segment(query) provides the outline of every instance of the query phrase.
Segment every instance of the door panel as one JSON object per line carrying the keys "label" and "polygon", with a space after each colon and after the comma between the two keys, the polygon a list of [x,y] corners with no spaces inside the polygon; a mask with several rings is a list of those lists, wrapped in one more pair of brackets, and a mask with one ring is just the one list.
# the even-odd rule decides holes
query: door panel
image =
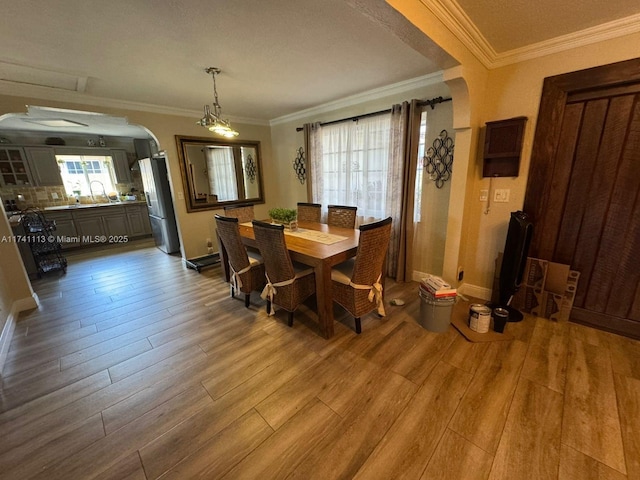
{"label": "door panel", "polygon": [[640,58],[635,60],[593,69],[594,76],[580,75],[576,72],[546,79],[533,151],[524,209],[534,215],[535,230],[531,255],[569,265],[581,273],[571,315],[572,320],[631,336],[640,338],[640,180]]}
{"label": "door panel", "polygon": [[542,238],[538,251],[541,258],[549,259],[554,256],[558,231],[562,223],[562,219],[566,197],[566,187],[569,182],[575,149],[578,137],[584,104],[567,105],[564,118],[560,137],[564,140],[558,146],[557,157],[550,180],[551,187],[549,191],[547,208],[544,216],[538,216],[539,221],[535,228],[538,238]]}

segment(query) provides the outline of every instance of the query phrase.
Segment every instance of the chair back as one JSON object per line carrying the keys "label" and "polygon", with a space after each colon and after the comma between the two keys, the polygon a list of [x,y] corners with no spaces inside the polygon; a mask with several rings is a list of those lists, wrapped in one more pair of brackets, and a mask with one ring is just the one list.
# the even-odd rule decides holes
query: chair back
{"label": "chair back", "polygon": [[224,212],[226,217],[238,218],[239,223],[244,223],[252,221],[255,217],[254,212],[254,204],[248,205],[224,207]]}
{"label": "chair back", "polygon": [[292,279],[295,275],[295,271],[286,245],[283,225],[275,225],[268,223],[255,220],[251,223],[253,223],[254,236],[264,262],[266,273],[272,283],[276,283]]}
{"label": "chair back", "polygon": [[389,244],[391,232],[392,217],[380,221],[359,226],[360,233],[359,242],[351,281],[356,284],[365,285],[372,285],[377,279],[382,272],[382,268]]}
{"label": "chair back", "polygon": [[297,217],[298,221],[303,221],[314,222],[321,223],[321,204],[311,203],[297,202]]}
{"label": "chair back", "polygon": [[354,229],[356,221],[357,207],[353,206],[328,205],[328,210],[327,225]]}
{"label": "chair back", "polygon": [[250,262],[247,253],[246,248],[242,242],[239,230],[239,218],[227,217],[216,214],[215,217],[217,232],[226,250],[231,265],[234,271],[238,272],[249,266]]}

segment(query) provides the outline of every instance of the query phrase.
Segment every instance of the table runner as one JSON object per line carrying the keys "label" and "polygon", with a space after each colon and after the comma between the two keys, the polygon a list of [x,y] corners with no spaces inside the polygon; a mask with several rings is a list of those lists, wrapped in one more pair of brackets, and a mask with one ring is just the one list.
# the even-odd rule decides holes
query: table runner
{"label": "table runner", "polygon": [[[327,245],[330,245],[347,239],[347,237],[309,229],[299,228],[295,231],[291,231],[285,228],[284,233],[288,235],[294,236],[307,239],[313,241]],[[241,225],[248,226],[252,226],[252,222],[246,222]]]}

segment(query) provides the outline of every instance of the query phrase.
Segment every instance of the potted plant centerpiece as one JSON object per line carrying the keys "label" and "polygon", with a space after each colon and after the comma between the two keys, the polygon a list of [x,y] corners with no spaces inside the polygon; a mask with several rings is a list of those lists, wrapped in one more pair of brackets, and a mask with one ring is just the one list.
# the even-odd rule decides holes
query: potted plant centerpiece
{"label": "potted plant centerpiece", "polygon": [[297,229],[297,209],[279,208],[274,208],[267,211],[271,219],[272,223],[282,224],[288,229],[293,231]]}

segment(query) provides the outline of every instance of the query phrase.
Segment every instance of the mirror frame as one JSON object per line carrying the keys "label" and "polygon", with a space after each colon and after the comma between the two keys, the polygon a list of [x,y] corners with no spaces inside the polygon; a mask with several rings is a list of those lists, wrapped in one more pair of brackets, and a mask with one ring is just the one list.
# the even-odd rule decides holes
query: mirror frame
{"label": "mirror frame", "polygon": [[[184,198],[188,214],[189,213],[210,210],[217,210],[222,209],[227,206],[231,206],[264,203],[264,191],[262,170],[260,142],[248,140],[221,140],[204,137],[199,137],[175,135],[184,192]],[[208,145],[237,147],[242,146],[252,147],[256,149],[256,159],[258,174],[258,179],[259,196],[248,199],[242,199],[212,203],[206,202],[204,203],[196,202],[192,195],[193,188],[190,177],[187,173],[188,171],[187,145],[195,145]]]}

